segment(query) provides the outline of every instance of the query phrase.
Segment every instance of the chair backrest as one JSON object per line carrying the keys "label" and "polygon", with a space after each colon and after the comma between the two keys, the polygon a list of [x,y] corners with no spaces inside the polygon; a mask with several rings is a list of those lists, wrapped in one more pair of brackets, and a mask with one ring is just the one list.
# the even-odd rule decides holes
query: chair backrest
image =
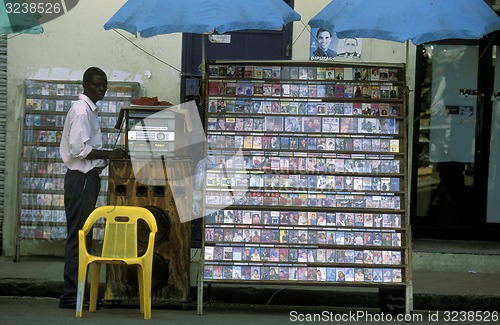
{"label": "chair backrest", "polygon": [[86,234],[89,232],[95,222],[101,218],[106,218],[102,252],[102,257],[115,258],[133,258],[137,257],[137,226],[138,220],[144,220],[148,225],[151,231],[150,238],[148,246],[154,246],[154,236],[157,231],[156,221],[154,215],[146,208],[134,206],[102,206],[97,208],[90,214],[85,223],[83,229]]}

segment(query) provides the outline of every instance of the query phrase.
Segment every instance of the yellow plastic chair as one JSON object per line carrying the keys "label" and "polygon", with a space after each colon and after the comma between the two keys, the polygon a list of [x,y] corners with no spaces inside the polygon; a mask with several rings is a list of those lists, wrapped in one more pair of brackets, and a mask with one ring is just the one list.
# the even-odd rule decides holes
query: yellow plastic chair
{"label": "yellow plastic chair", "polygon": [[[79,232],[79,257],[78,288],[76,310],[76,317],[82,317],[84,296],[88,266],[92,263],[91,272],[90,299],[89,312],[95,312],[96,308],[101,264],[118,264],[137,265],[137,269],[139,289],[140,310],[144,315],[144,319],[151,319],[151,287],[154,240],[157,231],[157,227],[154,215],[147,208],[132,206],[102,206],[95,209],[88,217],[83,227]],[[102,256],[95,256],[88,253],[85,237],[91,230],[93,225],[100,218],[105,218],[105,225]],[[148,225],[151,231],[146,252],[142,256],[138,256],[137,241],[137,221],[142,218]]]}

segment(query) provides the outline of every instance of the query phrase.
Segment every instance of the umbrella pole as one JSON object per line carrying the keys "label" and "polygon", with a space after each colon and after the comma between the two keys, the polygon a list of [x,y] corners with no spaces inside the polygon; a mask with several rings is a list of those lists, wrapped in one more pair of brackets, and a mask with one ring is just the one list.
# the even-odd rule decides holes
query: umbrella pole
{"label": "umbrella pole", "polygon": [[[408,86],[410,81],[409,78],[409,74],[408,70],[409,64],[409,45],[410,39],[405,42],[406,48],[405,71],[406,88],[403,92],[405,99],[404,101],[406,106],[405,110],[406,112],[406,117],[408,125],[406,138],[407,144],[407,170],[411,170],[413,157],[413,131],[414,133],[413,126],[413,119],[407,109],[409,108],[409,88]],[[407,207],[410,203],[411,193],[411,187],[408,187],[407,192],[408,190],[407,203]],[[411,172],[408,176],[408,183],[411,184]]]}
{"label": "umbrella pole", "polygon": [[[408,67],[409,57],[409,42],[411,41],[407,40],[406,43],[406,59],[405,63],[406,65],[406,69],[405,69],[406,71]],[[408,83],[408,80],[407,81]]]}
{"label": "umbrella pole", "polygon": [[[413,275],[411,265],[412,246],[411,243],[412,238],[411,225],[409,227],[407,235],[408,245],[408,259],[409,257],[408,266],[408,283],[405,292],[405,311],[407,315],[412,312],[414,308],[413,291]],[[411,171],[413,159],[413,142],[414,127],[413,114],[410,115],[410,112],[406,111],[406,118],[408,122],[407,143],[407,162],[406,171]],[[409,95],[410,91],[408,85],[410,83],[408,70],[410,57],[409,46],[410,48],[410,40],[406,40],[406,54],[405,69],[406,89],[404,92],[406,109],[409,108]],[[406,190],[408,194],[406,201],[406,211],[408,211],[411,203],[412,192],[412,187],[408,186],[412,181],[412,173],[408,173],[407,176],[408,182]],[[409,215],[407,215],[407,224],[410,224]],[[416,88],[414,84],[412,88]]]}
{"label": "umbrella pole", "polygon": [[201,34],[202,39],[201,46],[202,47],[201,51],[202,55],[201,62],[201,67],[202,79],[204,78],[205,72],[205,34]]}

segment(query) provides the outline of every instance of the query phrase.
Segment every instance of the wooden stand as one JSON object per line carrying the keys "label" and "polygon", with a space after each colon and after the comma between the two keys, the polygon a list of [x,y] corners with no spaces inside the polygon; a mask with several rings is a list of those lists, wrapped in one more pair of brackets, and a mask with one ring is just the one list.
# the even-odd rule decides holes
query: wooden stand
{"label": "wooden stand", "polygon": [[[205,75],[205,90],[203,96],[206,105],[207,161],[216,162],[206,175],[205,184],[203,253],[200,262],[198,284],[198,315],[203,313],[203,284],[258,285],[364,287],[379,288],[382,310],[394,313],[409,313],[413,310],[411,263],[411,245],[406,137],[408,91],[405,66],[400,64],[374,63],[344,63],[256,61],[212,61],[207,63],[206,71],[239,71],[235,74],[213,73]],[[341,73],[343,79],[332,79]],[[236,175],[229,178],[227,170]]]}
{"label": "wooden stand", "polygon": [[[131,160],[115,160],[110,162],[109,169],[108,204],[154,207],[152,212],[164,211],[156,216],[159,229],[155,243],[155,258],[153,262],[153,284],[152,301],[164,303],[187,303],[189,299],[190,284],[189,280],[190,266],[190,244],[191,226],[190,222],[180,223],[178,212],[172,194],[172,190],[168,184],[167,178],[174,174],[176,180],[187,179],[183,185],[183,191],[192,186],[188,183],[190,179],[191,160],[185,160],[163,160],[145,161],[140,171],[134,171]],[[138,290],[130,280],[136,275],[130,275],[132,268],[120,265],[113,265],[107,268],[105,299],[111,301],[138,300]],[[184,207],[190,207],[191,198],[186,194]],[[162,230],[167,227],[168,238],[162,239]],[[158,220],[158,218],[168,218],[168,222],[165,226],[165,220]]]}

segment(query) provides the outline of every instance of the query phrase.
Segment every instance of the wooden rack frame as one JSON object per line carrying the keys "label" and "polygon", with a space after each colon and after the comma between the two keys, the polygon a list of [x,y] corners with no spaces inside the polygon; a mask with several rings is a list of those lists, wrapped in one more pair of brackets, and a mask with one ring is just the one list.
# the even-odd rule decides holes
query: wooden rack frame
{"label": "wooden rack frame", "polygon": [[376,64],[353,64],[306,62],[246,62],[216,61],[207,63],[204,94],[206,108],[206,127],[208,142],[208,165],[205,177],[205,209],[203,245],[198,282],[198,313],[203,314],[203,284],[225,283],[247,285],[271,284],[290,285],[353,286],[401,289],[406,297],[403,308],[408,314],[412,309],[412,287],[410,261],[411,242],[407,204],[406,131],[406,114],[407,96],[404,65]]}

